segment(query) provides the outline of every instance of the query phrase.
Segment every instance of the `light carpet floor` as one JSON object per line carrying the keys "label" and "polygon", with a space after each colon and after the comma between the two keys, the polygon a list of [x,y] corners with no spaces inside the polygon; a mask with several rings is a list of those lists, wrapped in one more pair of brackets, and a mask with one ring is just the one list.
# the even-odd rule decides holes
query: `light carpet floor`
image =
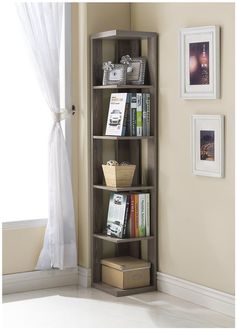
{"label": "light carpet floor", "polygon": [[87,289],[75,286],[62,287],[8,295],[3,296],[2,313],[3,328],[93,328],[99,328],[103,327],[108,328],[147,328],[151,327],[160,328],[234,328],[234,319],[230,317],[168,295],[158,292],[153,292],[125,297],[121,297],[117,298],[92,288]]}

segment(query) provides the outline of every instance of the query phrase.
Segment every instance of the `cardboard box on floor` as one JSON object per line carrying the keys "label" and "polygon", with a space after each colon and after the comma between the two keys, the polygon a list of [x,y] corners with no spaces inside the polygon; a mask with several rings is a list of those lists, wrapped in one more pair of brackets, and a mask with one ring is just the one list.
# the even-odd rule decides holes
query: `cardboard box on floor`
{"label": "cardboard box on floor", "polygon": [[134,258],[129,256],[123,257],[117,257],[105,259],[101,260],[102,268],[102,281],[107,284],[121,289],[135,288],[142,287],[150,285],[150,262],[145,261],[141,259]]}

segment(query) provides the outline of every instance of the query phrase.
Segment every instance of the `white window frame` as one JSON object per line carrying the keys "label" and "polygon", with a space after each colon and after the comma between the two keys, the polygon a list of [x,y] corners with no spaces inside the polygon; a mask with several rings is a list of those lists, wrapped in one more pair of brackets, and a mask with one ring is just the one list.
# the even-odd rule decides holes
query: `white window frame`
{"label": "white window frame", "polygon": [[[65,62],[65,105],[67,109],[72,109],[71,92],[71,3],[65,3]],[[23,229],[35,227],[42,227],[46,226],[47,222],[47,218],[41,218],[43,219],[22,220],[16,221],[2,222],[2,229],[4,230]],[[72,119],[70,115],[65,121],[65,138],[68,155],[70,168],[71,167],[72,147],[72,131],[71,133],[72,126],[71,121]]]}

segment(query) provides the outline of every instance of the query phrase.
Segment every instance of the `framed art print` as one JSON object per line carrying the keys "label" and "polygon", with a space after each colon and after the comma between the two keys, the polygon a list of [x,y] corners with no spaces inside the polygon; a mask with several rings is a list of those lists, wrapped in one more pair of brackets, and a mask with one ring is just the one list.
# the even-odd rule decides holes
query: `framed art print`
{"label": "framed art print", "polygon": [[215,177],[224,177],[224,115],[192,115],[192,145],[193,167],[193,174],[198,175],[208,176]]}
{"label": "framed art print", "polygon": [[198,27],[181,29],[180,34],[180,97],[187,99],[215,99],[220,97],[220,35],[218,26],[208,26],[204,27]]}

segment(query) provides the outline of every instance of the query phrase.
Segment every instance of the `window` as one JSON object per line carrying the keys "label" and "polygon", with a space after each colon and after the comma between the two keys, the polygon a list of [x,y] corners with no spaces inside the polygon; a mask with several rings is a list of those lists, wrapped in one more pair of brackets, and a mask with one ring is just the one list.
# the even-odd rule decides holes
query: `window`
{"label": "window", "polygon": [[[0,101],[1,112],[0,123],[0,150],[1,154],[0,171],[0,217],[3,222],[11,221],[40,219],[47,218],[48,208],[48,197],[47,193],[48,189],[48,140],[50,131],[53,121],[51,117],[51,113],[41,93],[29,53],[19,21],[14,3],[4,4],[4,8],[0,10],[0,38],[1,42],[0,81],[1,94]],[[61,76],[65,78],[65,69],[68,69],[65,64],[65,37],[62,37]],[[65,79],[62,79],[61,92],[62,107],[65,107],[64,103],[69,96],[65,92]]]}

